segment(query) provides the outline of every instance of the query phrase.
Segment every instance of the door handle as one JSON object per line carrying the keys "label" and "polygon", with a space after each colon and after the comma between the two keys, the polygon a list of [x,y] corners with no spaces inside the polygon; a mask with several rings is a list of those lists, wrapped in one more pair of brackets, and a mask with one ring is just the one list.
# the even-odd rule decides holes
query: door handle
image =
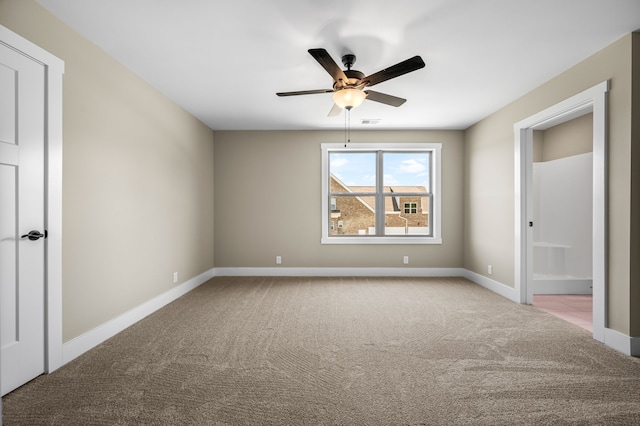
{"label": "door handle", "polygon": [[32,241],[35,241],[39,239],[44,237],[45,238],[47,237],[47,233],[46,229],[44,234],[43,234],[36,230],[32,230],[27,234],[21,236],[22,239],[27,238]]}

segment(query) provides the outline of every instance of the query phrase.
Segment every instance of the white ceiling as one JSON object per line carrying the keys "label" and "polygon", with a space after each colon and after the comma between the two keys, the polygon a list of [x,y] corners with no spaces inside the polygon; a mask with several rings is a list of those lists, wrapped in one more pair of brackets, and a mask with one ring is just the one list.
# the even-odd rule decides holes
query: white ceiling
{"label": "white ceiling", "polygon": [[[342,53],[353,53],[358,57],[354,69],[371,74],[415,55],[422,55],[427,67],[375,86],[374,90],[409,99],[403,106],[396,108],[369,101],[351,112],[351,128],[386,129],[464,129],[625,35],[640,28],[640,0],[334,0],[36,0],[39,3],[214,130],[319,129],[343,129],[345,116],[326,117],[333,103],[330,93],[281,98],[275,92],[331,88],[332,79],[306,51],[310,48],[325,48],[340,66]],[[377,125],[361,125],[361,119],[381,119]]]}

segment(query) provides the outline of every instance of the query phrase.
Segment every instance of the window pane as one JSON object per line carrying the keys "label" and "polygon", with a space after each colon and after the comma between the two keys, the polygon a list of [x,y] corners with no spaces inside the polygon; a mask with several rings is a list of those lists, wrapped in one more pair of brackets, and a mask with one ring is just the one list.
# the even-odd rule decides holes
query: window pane
{"label": "window pane", "polygon": [[383,154],[384,192],[429,192],[430,162],[431,153],[426,151],[420,152],[386,152]]}
{"label": "window pane", "polygon": [[[409,196],[385,196],[385,235],[430,235],[429,222],[429,197]],[[408,209],[411,213],[406,213]]]}
{"label": "window pane", "polygon": [[355,192],[375,192],[376,172],[376,154],[369,152],[329,152],[329,169],[331,180],[330,192],[340,193]]}
{"label": "window pane", "polygon": [[330,221],[337,221],[338,225],[336,228],[330,230],[330,235],[375,235],[375,221],[374,206],[369,204],[369,202],[361,197],[349,196],[340,196],[336,198],[336,209],[330,210],[329,215]]}

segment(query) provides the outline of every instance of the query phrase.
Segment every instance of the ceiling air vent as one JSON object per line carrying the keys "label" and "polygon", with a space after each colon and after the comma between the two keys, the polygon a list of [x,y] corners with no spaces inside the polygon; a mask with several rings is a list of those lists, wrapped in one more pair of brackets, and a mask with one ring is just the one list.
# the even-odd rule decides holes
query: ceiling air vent
{"label": "ceiling air vent", "polygon": [[361,124],[366,125],[372,125],[379,124],[380,120],[381,119],[362,119],[361,122]]}

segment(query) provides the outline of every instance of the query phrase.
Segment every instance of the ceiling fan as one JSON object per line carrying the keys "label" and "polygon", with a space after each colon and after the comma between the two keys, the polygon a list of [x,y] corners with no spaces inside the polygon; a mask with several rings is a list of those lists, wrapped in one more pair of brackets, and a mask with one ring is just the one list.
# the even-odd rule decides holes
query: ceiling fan
{"label": "ceiling fan", "polygon": [[356,60],[355,54],[347,54],[342,57],[342,63],[347,69],[343,71],[336,63],[325,49],[317,48],[307,50],[325,70],[330,74],[334,81],[332,89],[323,89],[275,93],[279,96],[289,96],[328,93],[333,93],[334,105],[327,116],[334,116],[339,115],[343,108],[349,110],[358,106],[366,99],[396,107],[401,106],[407,100],[398,97],[375,91],[363,89],[425,67],[425,63],[419,55],[367,76],[362,72],[351,69]]}

